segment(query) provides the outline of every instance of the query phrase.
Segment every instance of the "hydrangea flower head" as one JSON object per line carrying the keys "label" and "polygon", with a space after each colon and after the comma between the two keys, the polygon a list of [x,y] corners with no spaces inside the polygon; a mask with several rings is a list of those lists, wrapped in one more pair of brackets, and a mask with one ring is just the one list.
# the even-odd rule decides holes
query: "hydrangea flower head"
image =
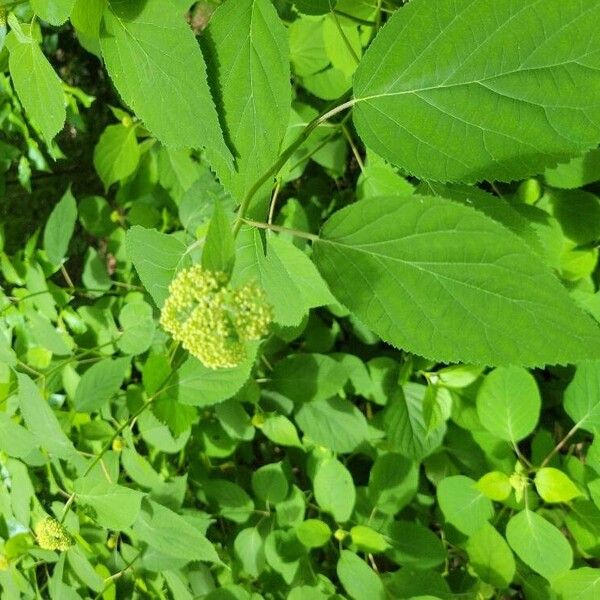
{"label": "hydrangea flower head", "polygon": [[51,517],[46,517],[37,523],[35,527],[35,535],[39,546],[44,549],[66,551],[74,544],[74,539],[60,522]]}
{"label": "hydrangea flower head", "polygon": [[238,288],[232,288],[227,282],[226,273],[206,270],[198,264],[181,271],[173,280],[169,287],[169,295],[162,309],[160,321],[163,328],[191,354],[200,360],[206,367],[214,369],[235,367],[246,359],[246,342],[258,340],[266,334],[272,318],[272,309],[267,301],[263,290],[254,283],[248,283]]}

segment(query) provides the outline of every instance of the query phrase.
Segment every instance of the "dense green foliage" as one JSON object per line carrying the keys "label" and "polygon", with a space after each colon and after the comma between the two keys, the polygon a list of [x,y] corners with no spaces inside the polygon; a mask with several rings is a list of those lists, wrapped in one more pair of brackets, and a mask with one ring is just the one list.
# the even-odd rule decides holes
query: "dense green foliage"
{"label": "dense green foliage", "polygon": [[600,596],[600,418],[600,303],[598,259],[600,215],[600,0],[0,0],[0,595],[1,599],[348,600],[524,598],[528,600],[594,600]]}

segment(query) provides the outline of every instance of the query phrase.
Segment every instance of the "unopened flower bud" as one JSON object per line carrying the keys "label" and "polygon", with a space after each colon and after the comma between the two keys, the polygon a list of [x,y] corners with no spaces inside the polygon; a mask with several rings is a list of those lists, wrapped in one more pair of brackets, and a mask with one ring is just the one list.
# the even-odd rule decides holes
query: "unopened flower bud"
{"label": "unopened flower bud", "polygon": [[47,517],[38,522],[34,530],[38,545],[43,549],[64,551],[69,549],[74,543],[74,539],[60,522],[51,517]]}
{"label": "unopened flower bud", "polygon": [[160,321],[164,329],[189,352],[210,369],[236,367],[246,359],[246,342],[258,340],[267,333],[272,317],[272,310],[261,288],[251,282],[235,290],[228,285],[226,273],[205,270],[198,264],[180,272],[174,279],[169,287],[170,294],[162,309]]}

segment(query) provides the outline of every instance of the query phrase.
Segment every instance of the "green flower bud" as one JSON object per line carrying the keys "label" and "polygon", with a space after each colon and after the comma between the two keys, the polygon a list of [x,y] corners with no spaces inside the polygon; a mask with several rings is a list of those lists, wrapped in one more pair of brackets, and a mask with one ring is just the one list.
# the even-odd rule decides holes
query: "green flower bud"
{"label": "green flower bud", "polygon": [[0,554],[0,572],[5,571],[9,569],[9,562],[7,558],[4,554]]}
{"label": "green flower bud", "polygon": [[38,545],[43,549],[64,551],[69,549],[75,543],[73,538],[61,523],[51,517],[46,517],[37,523],[34,530]]}
{"label": "green flower bud", "polygon": [[191,354],[197,358],[206,366],[211,369],[236,367],[246,359],[246,342],[258,340],[267,333],[272,317],[272,310],[266,299],[263,290],[253,283],[249,283],[237,289],[231,288],[227,283],[226,273],[207,271],[198,264],[180,272],[171,283],[169,289],[170,294],[163,307],[160,320],[162,327]]}

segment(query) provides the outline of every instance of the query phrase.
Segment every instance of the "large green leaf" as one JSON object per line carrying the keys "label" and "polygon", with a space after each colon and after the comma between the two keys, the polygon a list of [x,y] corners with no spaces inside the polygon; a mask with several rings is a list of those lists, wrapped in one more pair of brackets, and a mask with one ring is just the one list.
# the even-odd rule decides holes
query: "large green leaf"
{"label": "large green leaf", "polygon": [[501,367],[491,372],[484,380],[477,394],[477,412],[483,426],[494,435],[504,440],[515,443],[528,436],[535,428],[539,418],[541,406],[541,397],[535,380],[529,372],[519,367]]}
{"label": "large green leaf", "polygon": [[32,7],[37,15],[42,19],[55,26],[63,24],[68,19],[75,4],[75,0],[30,0]]}
{"label": "large green leaf", "polygon": [[290,113],[291,95],[289,55],[287,32],[270,0],[239,0],[222,4],[212,17],[207,33],[211,55],[214,59],[219,95],[226,132],[236,158],[236,170],[223,180],[224,185],[240,200],[254,183],[272,164],[278,156],[279,146],[286,130]]}
{"label": "large green leaf", "polygon": [[413,0],[394,15],[369,48],[355,76],[354,93],[356,99],[355,120],[359,133],[368,146],[384,157],[420,177],[443,181],[513,180],[543,171],[545,167],[590,148],[600,140],[600,105],[594,92],[600,84],[600,38],[596,29],[600,18],[600,2],[596,0],[499,0],[492,2],[485,0]]}
{"label": "large green leaf", "polygon": [[166,146],[181,147],[206,148],[210,161],[219,172],[225,173],[230,169],[231,155],[224,141],[207,81],[205,63],[199,46],[191,30],[171,0],[156,2],[141,0],[111,0],[105,9],[100,35],[102,54],[109,73],[122,98],[144,122],[150,131]]}
{"label": "large green leaf", "polygon": [[511,518],[507,525],[506,536],[509,544],[522,561],[535,571],[548,579],[552,579],[568,571],[573,561],[573,554],[570,544],[558,528],[536,513],[526,509]]}
{"label": "large green leaf", "polygon": [[407,457],[417,461],[421,460],[433,452],[441,443],[446,432],[446,426],[443,424],[429,431],[423,413],[423,403],[427,387],[413,382],[409,382],[396,392],[387,406],[385,414],[384,425],[391,447]]}
{"label": "large green leaf", "polygon": [[12,81],[21,102],[31,120],[40,130],[47,143],[50,143],[55,136],[62,128],[66,119],[65,99],[60,80],[41,50],[36,40],[25,35],[20,31],[13,29],[6,38],[6,45],[10,52],[9,59],[9,67]]}
{"label": "large green leaf", "polygon": [[103,407],[117,392],[121,386],[130,363],[130,358],[121,358],[115,359],[107,358],[90,367],[83,375],[79,381],[75,392],[74,403],[76,410],[82,412],[91,412],[96,411]]}
{"label": "large green leaf", "polygon": [[416,463],[396,453],[386,453],[377,457],[370,472],[368,487],[368,496],[374,508],[378,511],[387,515],[393,516],[408,505],[417,492],[419,481],[419,474]]}
{"label": "large green leaf", "polygon": [[121,123],[107,126],[100,137],[94,151],[94,166],[107,191],[112,183],[123,180],[134,172],[139,162],[140,156],[135,127],[127,127]]}
{"label": "large green leaf", "polygon": [[600,362],[591,362],[578,365],[574,378],[570,383],[565,392],[564,399],[564,408],[568,415],[576,422],[578,426],[589,431],[593,431],[600,427]]}
{"label": "large green leaf", "polygon": [[236,284],[254,280],[262,286],[274,310],[274,322],[288,327],[298,325],[311,308],[327,304],[334,301],[324,281],[306,254],[291,242],[279,237],[268,236],[264,246],[260,231],[254,229],[244,228],[238,237],[236,260],[232,281]]}
{"label": "large green leaf", "polygon": [[331,514],[336,521],[341,522],[348,521],[353,511],[356,498],[356,491],[351,474],[343,464],[334,458],[328,458],[318,464],[314,480],[314,492],[316,501],[323,510]]}
{"label": "large green leaf", "polygon": [[18,400],[20,410],[28,430],[33,434],[39,445],[51,454],[63,459],[72,458],[76,453],[72,443],[63,431],[50,405],[42,396],[37,386],[27,375],[18,373],[17,377],[19,386]]}
{"label": "large green leaf", "polygon": [[383,600],[388,597],[383,584],[378,574],[370,568],[366,562],[360,558],[354,553],[348,550],[342,550],[336,568],[338,576],[349,597],[353,600]]}
{"label": "large green leaf", "polygon": [[588,567],[571,570],[557,578],[553,583],[553,590],[557,593],[560,600],[594,600],[600,596],[600,569],[595,569]]}
{"label": "large green leaf", "polygon": [[466,546],[471,566],[483,581],[501,589],[507,588],[515,575],[516,567],[514,557],[507,543],[493,525],[486,523],[468,539]]}
{"label": "large green leaf", "polygon": [[178,269],[190,265],[186,254],[187,246],[176,237],[162,233],[154,229],[149,229],[139,226],[135,226],[128,230],[126,238],[126,248],[128,256],[132,261],[143,284],[159,308],[162,306],[168,295],[168,288]]}
{"label": "large green leaf", "polygon": [[347,372],[339,362],[327,355],[303,353],[290,354],[276,364],[271,377],[271,386],[277,392],[298,403],[313,401],[322,401],[332,397],[340,392],[348,379]]}
{"label": "large green leaf", "polygon": [[142,492],[113,483],[98,480],[91,477],[78,479],[74,483],[74,490],[78,504],[91,508],[94,520],[103,527],[115,530],[124,530],[133,524],[139,515],[143,496]]}
{"label": "large green leaf", "polygon": [[250,347],[249,357],[241,364],[233,368],[209,369],[196,359],[192,357],[188,358],[176,373],[172,384],[167,385],[167,392],[173,385],[175,390],[174,394],[182,404],[197,406],[210,406],[231,398],[239,390],[249,377],[254,361],[256,353],[256,345]]}
{"label": "large green leaf", "polygon": [[487,523],[494,513],[492,502],[478,489],[474,480],[462,475],[458,475],[444,478],[440,483],[437,490],[438,502],[446,520],[463,533],[471,536]]}
{"label": "large green leaf", "polygon": [[48,259],[55,265],[61,264],[67,252],[68,248],[74,229],[77,217],[77,207],[76,202],[69,188],[53,209],[44,228],[43,243]]}
{"label": "large green leaf", "polygon": [[393,345],[438,361],[498,365],[514,364],[531,365],[574,362],[600,356],[600,332],[596,324],[576,307],[558,281],[520,238],[472,208],[439,198],[412,196],[383,198],[354,204],[334,214],[326,223],[314,248],[313,258],[335,296],[377,334]]}
{"label": "large green leaf", "polygon": [[151,500],[145,500],[142,505],[142,510],[134,524],[134,531],[139,538],[153,549],[169,556],[188,561],[199,560],[213,562],[219,562],[218,556],[212,544],[189,522],[183,517],[158,503]]}
{"label": "large green leaf", "polygon": [[363,442],[367,439],[369,433],[368,424],[364,416],[357,407],[347,400],[339,397],[335,397],[324,400],[320,400],[303,403],[296,414],[296,421],[298,426],[311,441],[317,444],[328,448],[337,453],[348,453],[353,451]]}

